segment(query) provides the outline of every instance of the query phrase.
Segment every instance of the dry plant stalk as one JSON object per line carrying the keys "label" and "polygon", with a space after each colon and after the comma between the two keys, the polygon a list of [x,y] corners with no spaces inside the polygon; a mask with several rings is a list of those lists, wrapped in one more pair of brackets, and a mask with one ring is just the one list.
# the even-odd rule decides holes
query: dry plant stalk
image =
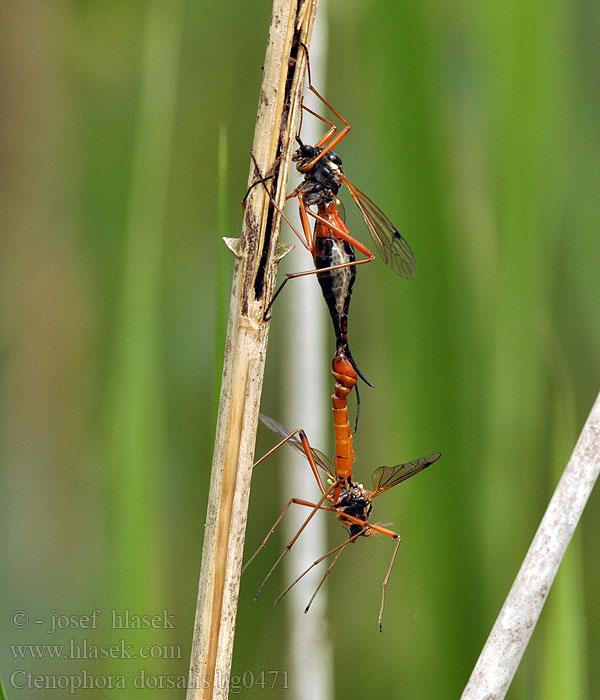
{"label": "dry plant stalk", "polygon": [[479,658],[460,700],[502,700],[507,692],[541,612],[559,566],[600,472],[600,394],[590,413],[567,466],[556,489],[515,581]]}
{"label": "dry plant stalk", "polygon": [[[265,308],[273,293],[279,259],[288,251],[278,246],[281,218],[270,202],[263,186],[254,186],[247,200],[241,238],[227,241],[236,256],[218,417],[188,686],[187,700],[227,699],[228,693],[240,578],[255,442],[268,336],[268,324],[263,321]],[[253,148],[254,155],[263,174],[272,176],[274,197],[279,206],[283,206],[296,127],[299,116],[306,61],[306,55],[299,44],[309,47],[318,0],[274,0]],[[256,171],[251,163],[249,185],[256,181]]]}

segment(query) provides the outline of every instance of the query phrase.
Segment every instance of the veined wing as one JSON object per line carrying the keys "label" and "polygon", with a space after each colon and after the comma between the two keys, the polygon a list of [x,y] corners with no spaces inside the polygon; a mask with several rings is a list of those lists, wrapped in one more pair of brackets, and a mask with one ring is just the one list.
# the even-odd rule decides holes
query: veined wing
{"label": "veined wing", "polygon": [[[330,460],[324,453],[317,449],[311,447],[311,451],[317,465],[327,473],[332,478],[334,478],[334,469]],[[261,422],[272,431],[285,439],[291,434],[287,429],[275,420],[264,414],[259,414]],[[307,459],[307,456],[303,444],[297,435],[287,440],[287,444]]]}
{"label": "veined wing", "polygon": [[405,464],[401,464],[393,467],[381,466],[373,473],[373,489],[370,495],[373,498],[378,495],[411,477],[429,466],[441,457],[441,453],[438,452]]}
{"label": "veined wing", "polygon": [[366,195],[344,178],[345,183],[352,197],[359,208],[384,262],[395,272],[404,278],[411,279],[415,277],[416,271],[416,260],[414,254],[406,240],[387,217]]}

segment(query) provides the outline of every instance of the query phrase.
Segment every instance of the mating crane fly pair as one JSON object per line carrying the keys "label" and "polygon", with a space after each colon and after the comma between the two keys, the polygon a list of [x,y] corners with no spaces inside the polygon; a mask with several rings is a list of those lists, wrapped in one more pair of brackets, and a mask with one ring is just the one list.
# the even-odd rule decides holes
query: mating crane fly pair
{"label": "mating crane fly pair", "polygon": [[[296,138],[299,147],[291,157],[304,179],[286,199],[297,198],[303,233],[297,231],[284,214],[280,212],[312,255],[316,269],[287,275],[269,303],[265,316],[269,314],[273,303],[289,279],[316,273],[331,316],[336,337],[336,353],[331,364],[335,384],[332,403],[337,455],[333,463],[321,452],[311,447],[302,428],[291,433],[276,421],[261,414],[261,421],[283,439],[256,463],[255,467],[285,443],[306,457],[322,496],[316,503],[297,498],[291,498],[260,546],[244,566],[244,571],[264,547],[292,504],[309,507],[310,513],[270,570],[257,591],[256,599],[279,564],[318,511],[334,512],[349,534],[344,541],[318,559],[289,585],[276,600],[276,605],[287,592],[315,566],[332,555],[336,555],[322,577],[305,610],[308,611],[318,591],[348,545],[361,537],[383,535],[397,541],[384,579],[379,621],[381,631],[386,591],[401,540],[399,534],[378,523],[368,523],[374,498],[433,464],[441,455],[437,453],[394,467],[382,466],[374,471],[371,491],[353,480],[353,438],[348,416],[347,397],[354,388],[357,394],[356,430],[360,408],[357,381],[359,377],[372,386],[361,373],[350,351],[347,335],[349,305],[356,274],[356,266],[373,261],[376,255],[351,235],[344,222],[343,208],[337,194],[344,184],[358,207],[385,263],[400,276],[411,280],[417,271],[415,257],[407,242],[381,210],[345,178],[340,157],[332,150],[349,133],[350,125],[313,87],[308,63],[309,89],[345,124],[341,132],[333,122],[302,105],[302,109],[329,125],[329,131],[313,146],[304,144],[298,134]],[[275,204],[255,161],[259,178]],[[314,234],[311,230],[309,215],[315,219]],[[366,257],[356,260],[355,248]],[[319,470],[325,474],[325,484]]]}

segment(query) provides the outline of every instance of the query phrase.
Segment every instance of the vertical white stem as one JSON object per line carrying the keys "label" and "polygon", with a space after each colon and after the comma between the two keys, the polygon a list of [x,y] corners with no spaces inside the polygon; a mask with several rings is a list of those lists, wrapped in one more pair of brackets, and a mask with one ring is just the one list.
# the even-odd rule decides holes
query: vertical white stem
{"label": "vertical white stem", "polygon": [[[276,214],[271,218],[273,208],[264,188],[254,187],[247,195],[241,239],[227,239],[228,246],[236,258],[232,289],[210,486],[188,682],[187,700],[223,700],[228,697],[241,569],[256,435],[268,337],[269,325],[264,319],[267,301],[273,294],[278,263],[284,252],[278,244],[280,217]],[[299,39],[309,46],[318,0],[274,0],[252,151],[256,166],[266,173],[280,154],[273,182],[278,207],[283,205],[293,144],[293,132],[298,121],[305,57],[290,63],[294,41]],[[255,165],[249,172],[249,184],[255,183]]]}
{"label": "vertical white stem", "polygon": [[[284,410],[284,422],[289,429],[304,428],[312,445],[327,450],[330,414],[328,399],[331,389],[329,385],[329,359],[334,350],[333,333],[328,327],[327,310],[315,275],[293,279],[284,291],[285,315],[289,322],[286,336],[284,394],[289,398]],[[315,599],[308,614],[304,615],[304,610],[322,575],[320,564],[288,593],[287,607],[290,642],[290,684],[296,700],[326,700],[333,697],[333,651],[327,625],[327,587],[323,587]],[[292,580],[327,550],[326,516],[316,517],[291,550],[286,563],[286,580]],[[306,461],[288,450],[285,459],[283,485],[285,497],[318,498],[316,484]],[[326,8],[321,0],[310,55],[312,80],[319,91],[325,91],[325,60],[327,43]],[[306,114],[303,121],[302,136],[304,143],[314,144],[323,135],[322,122]],[[289,257],[288,269],[296,271],[315,267],[311,256],[300,244]],[[308,513],[298,507],[287,513],[286,535],[289,541]],[[324,106],[313,99],[310,92],[305,104],[322,114]],[[300,227],[297,215],[292,220]]]}

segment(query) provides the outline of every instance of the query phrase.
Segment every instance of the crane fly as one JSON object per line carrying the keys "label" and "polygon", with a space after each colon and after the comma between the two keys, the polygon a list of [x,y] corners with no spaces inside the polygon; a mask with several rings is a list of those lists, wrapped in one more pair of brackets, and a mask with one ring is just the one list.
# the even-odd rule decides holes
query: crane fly
{"label": "crane fly", "polygon": [[[355,362],[348,343],[348,312],[356,274],[356,266],[373,261],[376,254],[351,235],[345,224],[343,205],[338,196],[341,185],[345,186],[358,207],[380,255],[388,267],[405,279],[412,279],[416,273],[416,260],[410,246],[390,220],[369,198],[347,179],[343,171],[341,158],[332,149],[346,137],[351,128],[349,122],[327,102],[312,84],[309,61],[307,60],[309,89],[344,125],[340,131],[333,122],[302,104],[302,110],[314,116],[329,125],[328,131],[314,146],[303,143],[300,137],[300,127],[296,139],[298,146],[292,157],[297,169],[305,178],[286,199],[297,198],[302,231],[298,231],[275,203],[268,189],[271,200],[294,231],[303,245],[312,254],[316,269],[287,274],[268,305],[264,316],[268,318],[274,301],[290,279],[316,274],[333,323],[337,350],[345,354],[361,379],[372,387]],[[357,387],[357,426],[360,409],[360,398]],[[255,161],[259,179],[266,185]],[[355,251],[359,251],[365,257],[357,260]],[[315,219],[313,232],[309,216]]]}
{"label": "crane fly", "polygon": [[[346,401],[357,379],[351,363],[342,353],[337,353],[333,361],[333,372],[336,382],[332,398],[336,441],[336,457],[333,463],[324,453],[311,447],[307,437],[302,428],[291,433],[274,419],[261,415],[260,420],[271,430],[283,439],[254,465],[256,466],[285,443],[307,458],[322,497],[316,503],[298,498],[291,498],[259,547],[245,565],[244,571],[264,547],[292,504],[304,506],[311,511],[292,539],[287,545],[266,576],[255,595],[256,600],[276,568],[318,511],[327,511],[335,513],[338,521],[346,528],[348,535],[344,541],[315,561],[288,586],[276,600],[275,605],[313,568],[331,555],[336,555],[320,581],[305,609],[306,613],[323,583],[349,544],[361,537],[384,535],[397,541],[384,581],[379,617],[379,627],[381,632],[386,590],[401,540],[399,534],[378,523],[369,523],[373,499],[426,468],[439,459],[441,453],[435,453],[410,462],[392,467],[382,466],[374,471],[371,491],[353,480],[352,471],[354,455]],[[321,471],[326,478],[324,483]]]}
{"label": "crane fly", "polygon": [[[345,177],[340,156],[331,150],[347,136],[351,128],[349,123],[312,85],[309,61],[308,64],[309,90],[345,125],[338,134],[338,127],[332,122],[303,104],[302,109],[329,125],[329,130],[314,146],[303,143],[299,134],[295,137],[299,147],[292,156],[292,161],[296,163],[296,170],[304,176],[303,182],[285,199],[298,198],[300,217],[303,233],[296,232],[302,243],[312,253],[314,248],[313,237],[308,216],[325,225],[332,233],[345,240],[364,255],[366,259],[345,262],[343,266],[347,267],[370,262],[376,257],[367,247],[351,236],[346,227],[341,226],[328,215],[327,208],[332,203],[339,207],[338,194],[341,186],[345,185],[361,213],[366,225],[385,264],[399,275],[407,279],[413,279],[416,273],[416,260],[414,254],[406,240],[380,208]],[[340,265],[332,265],[327,269],[321,269],[318,274],[335,269],[339,269]],[[291,273],[297,276],[304,274],[315,274],[315,270],[302,273]],[[309,207],[313,205],[318,206],[316,215]]]}

